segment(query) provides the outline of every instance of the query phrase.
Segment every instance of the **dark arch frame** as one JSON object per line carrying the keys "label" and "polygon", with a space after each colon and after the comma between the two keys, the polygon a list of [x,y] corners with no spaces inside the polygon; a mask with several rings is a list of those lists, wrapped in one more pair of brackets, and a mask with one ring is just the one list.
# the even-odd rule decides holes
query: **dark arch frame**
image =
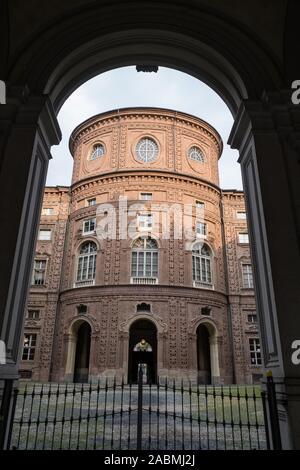
{"label": "dark arch frame", "polygon": [[[268,48],[230,18],[209,7],[195,7],[192,1],[186,0],[184,10],[179,3],[162,0],[158,2],[146,2],[140,1],[124,2],[114,1],[104,5],[89,4],[73,9],[72,14],[58,21],[54,18],[47,26],[33,34],[30,41],[24,44],[17,50],[13,61],[10,65],[6,79],[10,82],[20,84],[27,82],[30,93],[43,93],[50,97],[56,113],[67,98],[77,87],[94,76],[117,67],[153,63],[183,71],[205,82],[218,93],[227,104],[233,115],[237,112],[241,98],[260,98],[264,89],[276,89],[283,84],[279,63]],[[217,37],[210,33],[215,30],[219,31]],[[245,51],[247,51],[247,61],[245,61]]]}

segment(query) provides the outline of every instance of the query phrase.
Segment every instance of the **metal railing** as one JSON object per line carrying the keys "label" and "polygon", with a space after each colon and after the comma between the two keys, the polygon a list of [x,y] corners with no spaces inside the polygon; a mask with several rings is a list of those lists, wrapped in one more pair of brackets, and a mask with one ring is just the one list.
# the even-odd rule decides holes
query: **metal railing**
{"label": "metal railing", "polygon": [[78,281],[75,282],[73,287],[76,288],[88,286],[95,285],[95,281],[93,278],[92,280]]}
{"label": "metal railing", "polygon": [[149,284],[151,285],[158,284],[158,278],[146,277],[131,277],[130,281],[132,285],[133,284]]}
{"label": "metal railing", "polygon": [[260,386],[209,386],[197,385],[187,382],[177,382],[168,380],[155,384],[145,384],[140,376],[138,384],[119,384],[109,379],[93,384],[28,384],[19,391],[12,433],[10,448],[21,449],[108,449],[112,450],[143,449],[176,450],[223,449],[265,449],[269,447],[264,418],[265,414]]}
{"label": "metal railing", "polygon": [[193,283],[193,287],[198,288],[202,288],[209,289],[213,290],[214,288],[213,284],[203,282],[194,280]]}

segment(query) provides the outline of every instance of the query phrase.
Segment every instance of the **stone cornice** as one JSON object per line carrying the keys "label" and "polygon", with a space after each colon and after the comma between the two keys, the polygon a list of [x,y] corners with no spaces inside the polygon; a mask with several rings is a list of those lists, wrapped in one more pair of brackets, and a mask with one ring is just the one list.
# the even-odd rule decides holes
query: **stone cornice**
{"label": "stone cornice", "polygon": [[69,298],[76,299],[77,296],[81,297],[85,293],[91,298],[98,295],[105,296],[109,296],[113,295],[115,297],[129,298],[131,296],[136,299],[137,290],[139,295],[140,296],[149,296],[153,295],[156,299],[158,294],[164,297],[175,297],[196,298],[200,298],[206,301],[209,299],[226,303],[227,301],[227,295],[220,291],[205,289],[195,288],[179,285],[161,285],[163,284],[153,285],[119,284],[117,285],[99,285],[77,288],[73,288],[62,290],[60,293],[60,298],[68,299]]}
{"label": "stone cornice", "polygon": [[170,122],[187,126],[194,129],[205,133],[213,140],[219,151],[219,157],[221,156],[223,149],[223,142],[218,132],[207,122],[195,116],[186,113],[164,108],[140,107],[136,107],[134,108],[124,108],[110,111],[96,115],[83,122],[73,130],[69,140],[69,148],[72,155],[74,155],[75,149],[77,144],[83,136],[93,131],[98,127],[129,121],[134,119],[136,121],[155,118],[156,120]]}
{"label": "stone cornice", "polygon": [[98,176],[94,176],[78,181],[71,186],[72,193],[74,193],[82,187],[85,187],[90,184],[99,183],[104,180],[108,180],[110,179],[115,181],[120,180],[124,181],[124,178],[133,178],[137,177],[139,178],[143,177],[152,178],[163,178],[169,180],[173,180],[189,182],[194,184],[203,185],[210,188],[220,194],[221,190],[218,186],[206,180],[199,178],[194,177],[190,175],[182,173],[176,173],[165,170],[154,170],[152,169],[148,171],[144,169],[141,170],[137,169],[132,170],[125,170],[111,171]]}

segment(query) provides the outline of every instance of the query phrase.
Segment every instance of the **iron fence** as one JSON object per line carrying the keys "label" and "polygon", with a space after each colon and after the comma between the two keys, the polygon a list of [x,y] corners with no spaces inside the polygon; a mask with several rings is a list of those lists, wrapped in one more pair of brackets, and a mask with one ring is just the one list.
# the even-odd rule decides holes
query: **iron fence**
{"label": "iron fence", "polygon": [[183,450],[218,449],[268,449],[268,437],[266,433],[264,402],[259,386],[204,386],[166,380],[162,383],[154,384],[144,384],[141,379],[137,385],[120,383],[108,379],[94,384],[28,384],[18,392],[10,448],[21,449],[96,449],[123,450],[134,449]]}

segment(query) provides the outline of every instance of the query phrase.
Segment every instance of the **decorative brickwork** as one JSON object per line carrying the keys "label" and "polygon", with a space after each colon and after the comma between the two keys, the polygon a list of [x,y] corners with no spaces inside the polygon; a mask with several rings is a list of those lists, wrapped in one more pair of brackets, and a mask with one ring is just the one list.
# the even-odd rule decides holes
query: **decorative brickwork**
{"label": "decorative brickwork", "polygon": [[[151,325],[155,334],[153,358],[157,377],[203,379],[221,383],[250,382],[260,373],[260,366],[250,363],[249,338],[258,337],[253,289],[243,287],[242,263],[250,263],[249,245],[240,243],[238,234],[247,232],[247,221],[237,213],[245,211],[244,198],[242,191],[223,191],[219,188],[218,162],[222,149],[222,142],[218,134],[210,125],[195,117],[175,111],[146,108],[134,108],[105,113],[82,123],[72,134],[70,146],[74,159],[72,186],[68,188],[46,188],[43,209],[49,208],[49,215],[42,215],[40,226],[51,231],[51,241],[37,241],[36,255],[39,260],[47,259],[47,266],[44,284],[31,286],[27,309],[39,310],[39,318],[27,318],[24,333],[38,334],[34,360],[21,362],[21,370],[32,370],[32,380],[73,380],[78,362],[78,337],[81,325],[88,323],[90,331],[89,379],[103,375],[130,380],[133,357],[129,339],[138,326],[145,335],[150,334],[144,325]],[[130,214],[131,204],[146,204],[143,210],[159,214],[159,230],[163,227],[161,212],[170,216],[169,236],[164,237],[150,229],[149,233],[139,229],[137,237],[150,236],[158,241],[158,273],[151,276],[132,273],[132,237],[119,238],[120,222],[119,197],[129,204],[123,215],[128,217],[127,223],[136,223]],[[98,226],[100,204],[109,204],[116,212],[116,239],[98,239],[96,230],[85,231],[86,222],[95,218]],[[210,253],[211,281],[206,283],[198,280],[197,276],[203,276],[204,266],[203,261],[197,274],[193,271],[192,248],[197,240],[206,244]],[[97,244],[94,276],[78,279],[80,249],[87,242]],[[157,158],[152,162],[138,160],[135,153],[136,143],[143,138],[154,139],[158,148]],[[182,224],[173,211],[175,204],[182,214],[191,209],[191,228],[195,237],[190,240],[187,233],[178,238],[175,234]],[[203,223],[207,224],[204,236],[194,233],[197,226],[196,201],[204,203]],[[189,148],[198,147],[204,155],[204,161],[200,162],[189,157]],[[91,152],[100,141],[105,153],[94,160],[90,158]],[[146,202],[140,193],[146,193],[150,196]],[[97,201],[93,206],[88,201],[93,198]]]}

